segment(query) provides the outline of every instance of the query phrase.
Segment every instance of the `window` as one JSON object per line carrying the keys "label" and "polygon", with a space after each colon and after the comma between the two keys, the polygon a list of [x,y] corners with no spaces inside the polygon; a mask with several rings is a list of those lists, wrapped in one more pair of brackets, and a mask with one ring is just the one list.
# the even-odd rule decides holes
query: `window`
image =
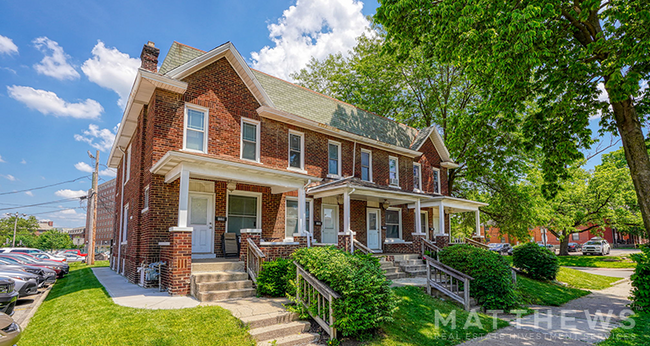
{"label": "window", "polygon": [[428,233],[429,228],[428,225],[428,212],[426,211],[421,211],[421,226],[420,233]]}
{"label": "window", "polygon": [[418,191],[422,190],[421,185],[422,187],[421,172],[421,165],[418,163],[414,163],[413,166],[413,183],[414,191]]}
{"label": "window", "polygon": [[[285,221],[285,238],[292,238],[294,233],[298,233],[298,203],[297,199],[293,198],[286,198]],[[306,200],[305,210],[306,218],[305,223],[307,232],[312,233],[311,223],[310,219],[311,211],[311,200]]]}
{"label": "window", "polygon": [[128,230],[129,212],[128,214],[129,209],[129,205],[128,204],[124,206],[123,215],[123,220],[122,239],[122,243],[126,243],[127,241]]}
{"label": "window", "polygon": [[241,158],[254,161],[259,161],[259,136],[260,128],[259,123],[249,119],[245,120],[242,117],[241,133],[242,137],[241,150]]}
{"label": "window", "polygon": [[372,181],[372,155],[371,151],[362,149],[361,152],[361,179],[365,181]]}
{"label": "window", "polygon": [[398,159],[398,158],[390,156],[389,159],[389,184],[395,186],[399,186]]}
{"label": "window", "polygon": [[341,175],[340,159],[341,153],[341,147],[340,143],[336,142],[330,141],[328,145],[328,175],[333,176],[340,177]]}
{"label": "window", "polygon": [[230,194],[228,201],[227,232],[230,233],[240,234],[240,229],[254,229],[258,228],[259,204],[259,196],[239,195]]}
{"label": "window", "polygon": [[441,194],[440,181],[440,170],[436,168],[433,168],[433,187],[434,193]]}
{"label": "window", "polygon": [[290,131],[289,134],[289,168],[293,168],[303,170],[304,168],[304,135],[301,133]]}
{"label": "window", "polygon": [[199,107],[200,106],[186,104],[185,109],[184,150],[189,150],[207,153],[207,126],[208,112],[207,108]]}
{"label": "window", "polygon": [[401,239],[401,210],[397,209],[386,209],[386,237],[394,239]]}
{"label": "window", "polygon": [[130,177],[131,153],[131,146],[129,146],[126,151],[125,160],[125,167],[123,172],[124,174],[123,180],[123,184],[127,183]]}
{"label": "window", "polygon": [[144,190],[143,204],[143,208],[142,212],[146,212],[148,210],[149,204],[149,186],[146,186]]}
{"label": "window", "polygon": [[581,240],[580,239],[580,234],[578,233],[572,233],[572,240],[577,241]]}

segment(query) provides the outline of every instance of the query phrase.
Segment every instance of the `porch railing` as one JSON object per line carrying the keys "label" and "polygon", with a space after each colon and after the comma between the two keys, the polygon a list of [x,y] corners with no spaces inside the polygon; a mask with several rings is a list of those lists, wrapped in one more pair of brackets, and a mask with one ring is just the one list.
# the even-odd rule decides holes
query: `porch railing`
{"label": "porch railing", "polygon": [[464,244],[465,242],[465,237],[462,236],[458,237],[452,237],[454,236],[450,237],[450,244]]}
{"label": "porch railing", "polygon": [[340,295],[333,290],[327,285],[314,277],[298,264],[294,262],[296,266],[296,294],[297,302],[303,305],[311,316],[329,335],[331,340],[336,338],[336,330],[334,326],[335,320],[333,310],[333,306],[336,299],[341,299]]}
{"label": "porch railing", "polygon": [[425,255],[424,258],[426,260],[427,272],[427,292],[431,295],[433,288],[463,305],[466,311],[470,311],[470,281],[474,280],[472,277],[445,265],[438,261],[430,257]]}
{"label": "porch railing", "polygon": [[366,246],[364,245],[356,239],[353,240],[354,247],[355,249],[360,251],[366,254],[371,254],[374,252]]}
{"label": "porch railing", "polygon": [[265,255],[259,248],[255,242],[251,238],[247,238],[248,245],[247,247],[246,266],[248,274],[252,281],[256,284],[257,278],[260,272],[262,263],[264,261]]}
{"label": "porch railing", "polygon": [[431,254],[435,254],[436,261],[437,260],[439,260],[438,253],[438,252],[442,250],[435,244],[429,240],[425,239],[421,239],[421,254],[423,257],[423,259],[425,255],[428,250]]}
{"label": "porch railing", "polygon": [[489,249],[489,246],[485,244],[479,242],[469,238],[465,238],[465,243],[473,246],[485,249]]}

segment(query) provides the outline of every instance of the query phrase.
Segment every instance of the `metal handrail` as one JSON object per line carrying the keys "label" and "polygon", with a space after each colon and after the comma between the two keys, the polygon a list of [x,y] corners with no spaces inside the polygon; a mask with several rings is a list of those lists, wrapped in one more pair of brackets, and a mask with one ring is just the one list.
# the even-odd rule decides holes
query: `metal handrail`
{"label": "metal handrail", "polygon": [[259,248],[255,242],[251,238],[247,238],[247,248],[246,265],[247,271],[251,280],[255,283],[257,282],[257,278],[261,270],[261,265],[264,260],[265,255]]}
{"label": "metal handrail", "polygon": [[370,254],[374,252],[366,246],[364,245],[356,239],[354,239],[353,242],[355,247],[362,252],[366,254]]}
{"label": "metal handrail", "polygon": [[331,340],[336,338],[335,317],[333,311],[333,306],[336,299],[340,299],[342,297],[327,285],[313,276],[297,263],[294,261],[296,268],[296,301],[302,304],[310,315],[329,335]]}
{"label": "metal handrail", "polygon": [[470,276],[443,264],[428,256],[422,256],[426,260],[427,270],[427,290],[428,294],[432,294],[432,288],[446,295],[452,299],[462,304],[468,312],[470,309],[470,281],[474,279]]}

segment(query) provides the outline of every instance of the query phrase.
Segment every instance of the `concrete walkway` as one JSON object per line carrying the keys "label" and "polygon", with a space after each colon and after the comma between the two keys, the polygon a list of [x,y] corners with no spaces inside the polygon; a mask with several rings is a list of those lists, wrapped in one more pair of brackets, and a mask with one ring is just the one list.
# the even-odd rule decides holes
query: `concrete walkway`
{"label": "concrete walkway", "polygon": [[98,268],[92,268],[93,272],[99,281],[105,288],[116,304],[128,307],[148,309],[175,309],[190,308],[198,306],[200,302],[194,298],[188,297],[173,297],[165,292],[159,292],[157,288],[151,289],[146,289],[137,285],[130,283],[124,278],[107,267],[102,267]]}
{"label": "concrete walkway", "polygon": [[628,280],[615,286],[599,291],[593,291],[590,295],[570,301],[561,307],[532,307],[536,313],[521,318],[512,320],[510,326],[489,334],[487,336],[471,340],[460,345],[463,346],[513,346],[517,345],[546,346],[556,345],[565,346],[582,346],[591,345],[607,339],[611,330],[620,326],[620,322],[632,313],[626,306],[629,302],[628,297],[630,293],[631,285]]}
{"label": "concrete walkway", "polygon": [[227,300],[211,302],[204,302],[200,304],[204,306],[216,305],[228,310],[236,317],[244,320],[255,317],[260,317],[273,315],[287,312],[283,305],[292,303],[287,298],[264,298],[250,297],[252,298],[247,298]]}
{"label": "concrete walkway", "polygon": [[565,267],[572,269],[581,271],[590,274],[606,276],[624,278],[630,278],[634,272],[634,268],[600,268],[578,267]]}

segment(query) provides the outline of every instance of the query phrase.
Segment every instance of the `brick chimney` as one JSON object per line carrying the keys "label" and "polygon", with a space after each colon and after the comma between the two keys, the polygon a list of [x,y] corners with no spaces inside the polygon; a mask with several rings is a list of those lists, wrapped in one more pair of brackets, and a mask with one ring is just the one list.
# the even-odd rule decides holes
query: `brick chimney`
{"label": "brick chimney", "polygon": [[141,61],[141,68],[152,72],[156,73],[157,71],[158,58],[160,50],[156,48],[154,42],[148,41],[143,47],[142,52],[140,57]]}

